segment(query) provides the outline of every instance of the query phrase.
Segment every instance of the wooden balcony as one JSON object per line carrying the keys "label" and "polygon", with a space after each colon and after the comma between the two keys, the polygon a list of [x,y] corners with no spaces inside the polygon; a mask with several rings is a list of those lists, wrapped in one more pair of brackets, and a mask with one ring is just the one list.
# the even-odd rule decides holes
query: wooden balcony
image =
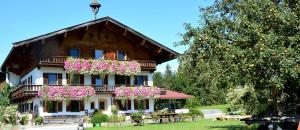
{"label": "wooden balcony", "polygon": [[[38,91],[44,86],[42,85],[21,85],[11,91],[10,95],[13,102],[18,102],[26,100],[37,96]],[[97,94],[110,93],[114,93],[114,88],[116,87],[109,87],[106,85],[100,86],[96,86],[90,85],[95,88],[96,95]],[[83,86],[85,85],[80,85]],[[71,84],[70,86],[72,86]]]}
{"label": "wooden balcony", "polygon": [[[56,56],[52,57],[47,57],[41,58],[39,62],[39,66],[50,67],[63,67],[64,65],[65,60],[66,62],[67,57],[65,56]],[[134,60],[141,64],[140,65],[142,70],[150,70],[155,71],[156,69],[156,65],[157,65],[156,61],[148,60]],[[85,59],[95,59],[92,57],[84,57],[86,58],[82,58]]]}

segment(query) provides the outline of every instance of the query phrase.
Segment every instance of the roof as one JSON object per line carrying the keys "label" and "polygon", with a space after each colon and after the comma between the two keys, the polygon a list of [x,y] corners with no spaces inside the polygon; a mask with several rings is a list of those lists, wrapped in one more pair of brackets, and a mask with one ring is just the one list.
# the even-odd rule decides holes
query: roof
{"label": "roof", "polygon": [[167,92],[165,94],[161,94],[159,98],[162,99],[185,99],[194,98],[194,96],[189,95],[182,93],[177,92],[169,90],[164,90]]}
{"label": "roof", "polygon": [[175,56],[180,54],[179,53],[167,47],[152,39],[133,29],[121,23],[116,20],[112,19],[113,18],[106,16],[108,17],[105,17],[94,20],[84,23],[69,27],[59,30],[49,33],[35,37],[25,40],[13,43],[13,45],[14,47],[21,46],[28,43],[32,43],[32,42],[41,40],[47,38],[55,36],[62,34],[63,34],[66,32],[71,31],[88,26],[103,22],[110,22],[121,27],[134,34],[138,36],[143,38],[153,44],[158,46],[175,55]]}
{"label": "roof", "polygon": [[[10,56],[14,49],[21,46],[34,43],[34,42],[43,40],[49,38],[64,34],[70,31],[73,31],[78,29],[83,28],[100,23],[104,22],[109,23],[111,23],[118,26],[131,33],[138,37],[139,37],[152,44],[168,52],[174,56],[173,58],[178,57],[176,56],[180,55],[179,53],[171,49],[152,39],[133,29],[107,16],[107,17],[100,18],[98,19],[83,23],[73,26],[62,29],[52,32],[42,35],[28,39],[21,41],[13,43],[13,46],[10,52],[4,61],[1,67],[1,71],[2,70],[4,69],[4,65]],[[167,59],[170,60],[172,59]]]}

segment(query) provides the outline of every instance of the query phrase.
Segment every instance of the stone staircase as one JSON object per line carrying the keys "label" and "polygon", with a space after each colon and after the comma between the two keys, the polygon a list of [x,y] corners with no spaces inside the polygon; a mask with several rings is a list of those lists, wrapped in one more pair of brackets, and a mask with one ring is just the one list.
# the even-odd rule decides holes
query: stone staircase
{"label": "stone staircase", "polygon": [[44,123],[47,124],[78,124],[83,117],[84,116],[78,116],[66,115],[63,115],[59,116],[45,116],[44,119]]}

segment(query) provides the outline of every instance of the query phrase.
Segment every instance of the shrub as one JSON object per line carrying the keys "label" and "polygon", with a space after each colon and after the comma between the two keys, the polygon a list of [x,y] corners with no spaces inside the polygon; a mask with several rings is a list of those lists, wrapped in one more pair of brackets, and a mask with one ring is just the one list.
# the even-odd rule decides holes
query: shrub
{"label": "shrub", "polygon": [[21,118],[20,123],[23,125],[27,125],[29,121],[29,116],[27,115],[23,115]]}
{"label": "shrub", "polygon": [[199,117],[203,118],[204,117],[203,113],[199,110],[194,108],[190,108],[192,109],[189,109],[189,113],[190,115],[195,117]]}
{"label": "shrub", "polygon": [[94,115],[91,120],[91,123],[95,124],[105,122],[107,122],[109,118],[106,114],[100,114],[98,113]]}
{"label": "shrub", "polygon": [[192,99],[187,99],[186,102],[185,107],[188,108],[195,108],[200,106],[200,100],[197,98],[190,98]]}
{"label": "shrub", "polygon": [[111,110],[113,115],[117,115],[119,111],[116,105],[112,105]]}
{"label": "shrub", "polygon": [[39,125],[43,123],[44,122],[44,118],[40,116],[39,116],[35,118],[35,123]]}
{"label": "shrub", "polygon": [[0,113],[2,117],[1,118],[3,119],[1,119],[4,123],[13,124],[13,125],[16,124],[17,116],[17,106],[15,105],[9,105],[11,106],[3,107],[0,106]]}
{"label": "shrub", "polygon": [[109,118],[109,122],[114,123],[118,122],[122,122],[125,121],[125,117],[123,116],[113,115]]}

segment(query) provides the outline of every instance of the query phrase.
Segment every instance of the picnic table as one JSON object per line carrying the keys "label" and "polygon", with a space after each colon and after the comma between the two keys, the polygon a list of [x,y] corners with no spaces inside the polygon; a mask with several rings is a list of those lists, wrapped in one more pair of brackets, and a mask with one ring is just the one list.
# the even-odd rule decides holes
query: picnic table
{"label": "picnic table", "polygon": [[160,114],[156,114],[152,115],[152,117],[157,119],[158,123],[167,123],[172,122],[172,118],[174,121],[174,122],[178,122],[179,121],[179,117],[177,113],[162,113]]}

